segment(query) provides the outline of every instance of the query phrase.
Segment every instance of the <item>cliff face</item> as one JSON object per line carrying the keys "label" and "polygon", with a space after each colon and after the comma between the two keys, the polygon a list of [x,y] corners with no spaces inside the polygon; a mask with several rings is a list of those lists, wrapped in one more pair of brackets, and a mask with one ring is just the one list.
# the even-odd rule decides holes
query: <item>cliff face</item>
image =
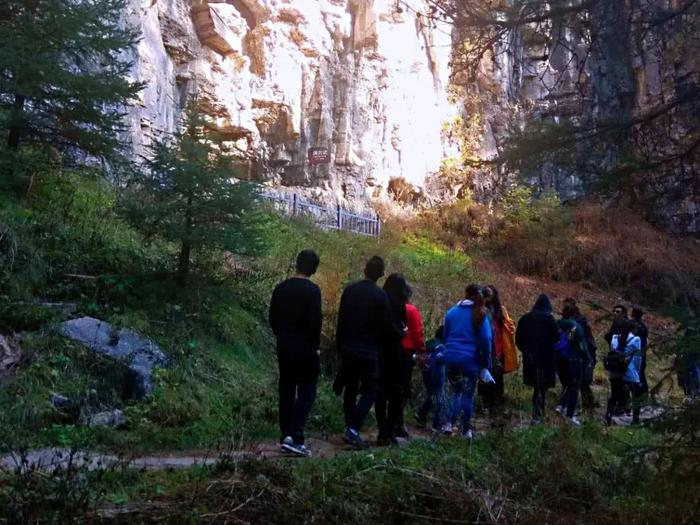
{"label": "cliff face", "polygon": [[[564,162],[542,162],[524,173],[529,182],[543,189],[555,189],[565,200],[578,198],[610,182],[626,186],[627,198],[646,212],[648,217],[679,233],[700,232],[700,157],[697,152],[700,128],[700,63],[696,35],[700,15],[679,1],[651,2],[604,1],[591,3],[592,7],[561,18],[547,17],[547,24],[520,26],[506,33],[479,66],[479,81],[466,90],[488,101],[474,110],[482,116],[480,156],[496,159],[508,138],[533,123],[546,124],[556,133],[557,126],[567,123],[592,132],[578,134],[591,139],[576,142],[557,154]],[[488,198],[498,193],[506,179],[515,175],[506,170],[477,172],[474,179],[477,193]]]}
{"label": "cliff face", "polygon": [[[125,20],[141,29],[143,36],[136,51],[134,77],[147,83],[139,104],[129,115],[131,145],[136,155],[145,155],[154,136],[174,130],[188,95],[197,92],[219,129],[226,132],[242,153],[241,170],[250,178],[275,185],[292,186],[333,199],[357,201],[380,194],[392,177],[402,177],[419,185],[428,173],[435,172],[447,154],[442,135],[443,125],[453,114],[446,92],[449,75],[450,31],[421,16],[424,0],[416,0],[401,8],[395,0],[133,0]],[[312,148],[326,149],[328,163],[310,163],[308,151]],[[323,161],[324,150],[316,160]]]}

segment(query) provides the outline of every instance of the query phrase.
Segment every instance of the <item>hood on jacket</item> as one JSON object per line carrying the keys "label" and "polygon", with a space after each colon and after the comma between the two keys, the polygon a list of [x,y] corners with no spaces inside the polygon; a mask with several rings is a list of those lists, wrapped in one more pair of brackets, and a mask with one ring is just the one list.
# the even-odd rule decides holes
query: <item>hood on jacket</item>
{"label": "hood on jacket", "polygon": [[461,307],[470,307],[474,305],[474,302],[468,299],[463,299],[465,300],[460,301],[457,305]]}
{"label": "hood on jacket", "polygon": [[540,311],[551,314],[553,310],[551,302],[549,298],[546,294],[540,294],[535,303],[532,310]]}

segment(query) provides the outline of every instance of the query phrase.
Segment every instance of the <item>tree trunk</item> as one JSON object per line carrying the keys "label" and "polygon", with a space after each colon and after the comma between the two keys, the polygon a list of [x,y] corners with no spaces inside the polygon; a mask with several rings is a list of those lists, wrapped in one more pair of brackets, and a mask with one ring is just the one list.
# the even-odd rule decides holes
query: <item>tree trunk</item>
{"label": "tree trunk", "polygon": [[185,230],[181,242],[181,248],[179,257],[178,278],[179,282],[184,286],[186,286],[190,270],[190,261],[192,246],[191,246],[192,216],[192,194],[190,193],[187,199],[185,214]]}
{"label": "tree trunk", "polygon": [[8,149],[11,151],[18,151],[22,128],[22,119],[26,97],[20,94],[15,94],[15,97],[11,112],[11,121],[7,142]]}
{"label": "tree trunk", "polygon": [[191,245],[189,240],[183,240],[181,246],[179,258],[178,276],[178,280],[181,285],[186,286],[189,274],[190,269],[190,265]]}

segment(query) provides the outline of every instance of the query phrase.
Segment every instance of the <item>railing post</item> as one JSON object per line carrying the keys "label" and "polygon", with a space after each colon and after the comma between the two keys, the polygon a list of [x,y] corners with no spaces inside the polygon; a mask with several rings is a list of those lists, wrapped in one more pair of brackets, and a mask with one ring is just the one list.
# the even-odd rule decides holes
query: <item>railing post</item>
{"label": "railing post", "polygon": [[293,195],[293,199],[292,216],[296,216],[297,210],[297,195],[295,192]]}
{"label": "railing post", "polygon": [[337,229],[340,230],[342,229],[342,212],[340,204],[337,204]]}
{"label": "railing post", "polygon": [[379,238],[381,233],[381,222],[379,214],[377,212],[376,217],[376,237]]}

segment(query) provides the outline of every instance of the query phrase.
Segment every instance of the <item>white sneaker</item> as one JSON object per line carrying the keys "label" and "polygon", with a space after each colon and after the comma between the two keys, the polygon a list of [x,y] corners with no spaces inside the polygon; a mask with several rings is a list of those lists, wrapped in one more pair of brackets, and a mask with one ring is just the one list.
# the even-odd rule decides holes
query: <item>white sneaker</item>
{"label": "white sneaker", "polygon": [[292,450],[291,450],[294,446],[293,438],[291,436],[287,436],[285,437],[284,437],[280,445],[282,452],[287,453],[292,452]]}
{"label": "white sneaker", "polygon": [[582,422],[575,416],[570,417],[572,418],[568,418],[569,422],[572,426],[578,427],[582,426]]}
{"label": "white sneaker", "polygon": [[283,440],[283,442],[281,446],[283,451],[289,453],[304,457],[311,457],[311,451],[302,444],[295,444],[290,436]]}
{"label": "white sneaker", "polygon": [[448,423],[445,423],[442,428],[442,433],[446,435],[451,435],[453,432],[453,427],[452,423]]}
{"label": "white sneaker", "polygon": [[555,413],[556,411],[559,415],[563,415],[564,413],[564,407],[560,405],[558,405],[555,409]]}
{"label": "white sneaker", "polygon": [[474,433],[472,429],[470,429],[465,432],[466,433],[461,434],[462,437],[470,441],[474,439]]}

